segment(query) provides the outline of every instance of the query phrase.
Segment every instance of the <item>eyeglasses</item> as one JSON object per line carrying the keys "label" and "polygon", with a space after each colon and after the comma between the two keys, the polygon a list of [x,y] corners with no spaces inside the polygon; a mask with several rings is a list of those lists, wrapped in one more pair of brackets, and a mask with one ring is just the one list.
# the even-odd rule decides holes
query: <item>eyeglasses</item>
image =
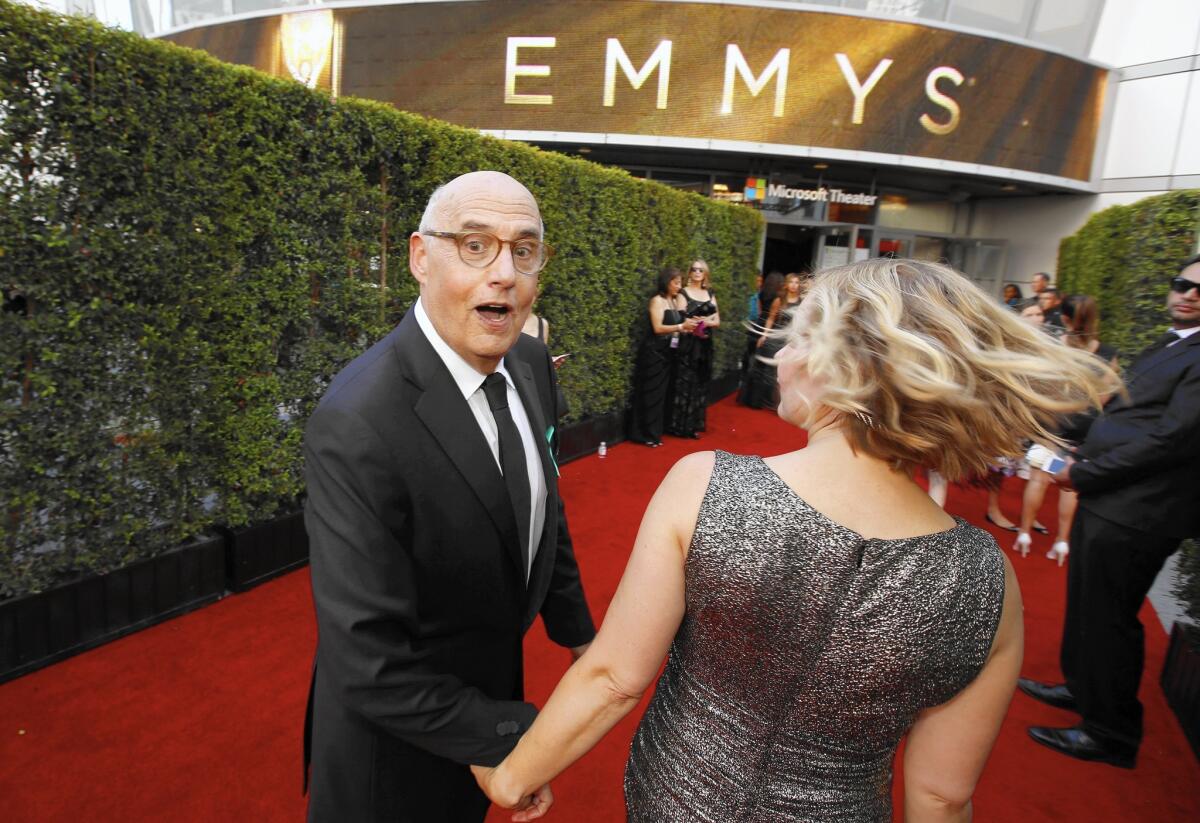
{"label": "eyeglasses", "polygon": [[1170,280],[1170,287],[1172,291],[1180,294],[1184,294],[1193,289],[1200,289],[1200,283],[1186,278],[1182,276],[1176,276]]}
{"label": "eyeglasses", "polygon": [[552,247],[534,238],[521,238],[513,240],[503,240],[491,233],[476,230],[452,232],[426,230],[420,233],[424,235],[454,240],[461,260],[467,265],[477,268],[485,268],[497,259],[503,246],[510,245],[514,269],[525,275],[535,275],[543,269],[555,252]]}

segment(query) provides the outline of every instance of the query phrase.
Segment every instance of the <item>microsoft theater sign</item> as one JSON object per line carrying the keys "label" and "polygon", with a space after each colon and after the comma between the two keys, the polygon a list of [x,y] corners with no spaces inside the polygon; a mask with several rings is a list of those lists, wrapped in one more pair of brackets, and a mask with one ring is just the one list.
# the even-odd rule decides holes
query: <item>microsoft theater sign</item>
{"label": "microsoft theater sign", "polygon": [[743,201],[763,208],[777,203],[776,207],[797,205],[806,201],[822,202],[873,207],[878,200],[878,196],[864,193],[849,192],[838,188],[828,188],[823,186],[816,188],[807,188],[791,187],[762,178],[748,178],[743,193]]}
{"label": "microsoft theater sign", "polygon": [[[330,58],[302,64],[325,67],[311,81],[340,93],[382,100],[406,110],[523,139],[665,145],[800,155],[843,152],[869,153],[874,162],[913,162],[904,158],[984,165],[1087,182],[1103,113],[1108,72],[1083,61],[998,39],[908,22],[877,19],[777,4],[621,0],[448,0],[338,7],[304,14],[331,15]],[[296,74],[282,47],[282,14],[178,31],[168,39],[288,77]]]}

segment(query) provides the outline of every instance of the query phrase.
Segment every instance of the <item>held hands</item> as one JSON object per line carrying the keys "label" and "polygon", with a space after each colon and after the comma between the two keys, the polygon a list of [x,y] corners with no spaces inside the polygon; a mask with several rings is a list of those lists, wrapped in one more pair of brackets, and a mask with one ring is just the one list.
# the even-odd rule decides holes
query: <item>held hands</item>
{"label": "held hands", "polygon": [[547,813],[555,800],[550,785],[546,784],[531,793],[525,793],[519,787],[507,785],[499,768],[471,765],[471,771],[478,784],[491,801],[497,805],[515,812],[511,819],[517,823],[539,819]]}

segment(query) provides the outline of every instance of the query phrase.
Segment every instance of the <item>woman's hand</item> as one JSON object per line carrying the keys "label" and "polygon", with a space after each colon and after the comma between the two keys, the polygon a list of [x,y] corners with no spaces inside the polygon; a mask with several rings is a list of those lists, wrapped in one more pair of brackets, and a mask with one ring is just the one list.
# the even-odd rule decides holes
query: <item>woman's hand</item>
{"label": "woman's hand", "polygon": [[470,769],[480,787],[493,803],[501,807],[515,812],[511,819],[517,823],[539,819],[547,813],[554,801],[553,795],[550,785],[546,784],[531,793],[527,793],[514,785],[509,785],[497,768],[471,765]]}
{"label": "woman's hand", "polygon": [[693,317],[689,317],[684,320],[683,324],[683,333],[693,333],[699,324],[699,321]]}

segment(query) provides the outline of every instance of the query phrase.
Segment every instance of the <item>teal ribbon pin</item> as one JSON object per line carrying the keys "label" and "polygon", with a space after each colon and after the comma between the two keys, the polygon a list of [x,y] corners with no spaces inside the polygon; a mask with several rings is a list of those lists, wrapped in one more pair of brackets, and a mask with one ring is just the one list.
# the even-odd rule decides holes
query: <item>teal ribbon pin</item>
{"label": "teal ribbon pin", "polygon": [[562,476],[557,463],[556,457],[553,451],[550,447],[555,431],[554,425],[547,428],[545,434],[547,445],[548,453],[556,472],[556,476]]}

